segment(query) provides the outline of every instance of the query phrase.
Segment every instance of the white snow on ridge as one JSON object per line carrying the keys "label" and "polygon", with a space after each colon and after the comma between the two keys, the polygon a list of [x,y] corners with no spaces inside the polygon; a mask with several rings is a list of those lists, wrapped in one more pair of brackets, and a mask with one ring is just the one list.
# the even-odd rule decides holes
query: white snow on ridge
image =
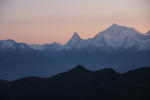
{"label": "white snow on ridge", "polygon": [[85,41],[86,40],[82,39],[81,38],[77,32],[74,32],[72,38],[64,45],[66,49],[70,49],[75,48],[79,49],[85,46]]}
{"label": "white snow on ridge", "polygon": [[149,35],[150,37],[150,29],[147,33],[146,31],[146,35]]}
{"label": "white snow on ridge", "polygon": [[44,45],[37,45],[34,44],[30,45],[30,47],[36,50],[44,50],[45,49]]}
{"label": "white snow on ridge", "polygon": [[97,34],[94,38],[88,39],[82,39],[77,32],[74,32],[72,38],[64,45],[62,45],[58,43],[46,44],[42,45],[38,45],[32,44],[34,45],[29,45],[21,43],[17,43],[13,40],[0,40],[0,49],[5,48],[16,48],[18,47],[23,49],[31,47],[32,49],[37,50],[62,50],[67,49],[65,50],[72,49],[79,49],[77,50],[83,49],[87,47],[89,47],[95,49],[106,49],[110,48],[115,49],[121,49],[136,48],[139,50],[143,50],[150,49],[150,31],[145,34],[143,34],[137,31],[133,28],[131,28],[115,24],[114,24],[105,30]]}
{"label": "white snow on ridge", "polygon": [[84,48],[89,46],[90,47],[103,49],[104,48],[110,47],[116,49],[121,49],[119,48],[126,49],[134,47],[138,48],[139,50],[146,49],[150,49],[150,39],[145,35],[137,31],[133,28],[129,28],[129,27],[122,26],[115,24],[112,25],[112,26],[101,32],[96,35],[95,38],[85,40],[81,39],[77,33],[74,33],[73,37],[71,39],[66,45],[71,45],[71,47],[76,48]]}
{"label": "white snow on ridge", "polygon": [[106,44],[104,45],[108,45],[106,46],[117,48],[117,47],[119,48],[120,47],[125,48],[129,48],[133,47],[137,45],[140,48],[138,49],[142,49],[141,47],[141,43],[144,42],[147,44],[148,42],[144,40],[141,40],[141,38],[146,37],[144,34],[138,32],[133,28],[129,28],[124,26],[120,26],[120,25],[115,24],[113,25],[107,29],[101,32],[97,35],[95,36],[96,42],[97,42],[101,43],[103,39],[103,43],[105,41]]}

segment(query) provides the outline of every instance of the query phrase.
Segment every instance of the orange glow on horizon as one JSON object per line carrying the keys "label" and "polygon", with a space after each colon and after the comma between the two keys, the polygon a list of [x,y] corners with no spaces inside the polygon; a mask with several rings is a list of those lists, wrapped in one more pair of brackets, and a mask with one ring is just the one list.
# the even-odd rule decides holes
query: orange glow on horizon
{"label": "orange glow on horizon", "polygon": [[69,40],[74,32],[78,32],[82,38],[92,38],[98,33],[102,31],[110,26],[115,23],[120,25],[124,25],[130,27],[135,27],[139,32],[144,33],[150,30],[149,14],[149,10],[147,4],[150,2],[143,2],[143,0],[1,0],[0,5],[2,9],[0,9],[0,18],[1,16],[0,25],[0,40],[9,39],[13,39],[19,42],[24,42],[32,44],[43,44],[47,43],[58,42],[64,44]]}

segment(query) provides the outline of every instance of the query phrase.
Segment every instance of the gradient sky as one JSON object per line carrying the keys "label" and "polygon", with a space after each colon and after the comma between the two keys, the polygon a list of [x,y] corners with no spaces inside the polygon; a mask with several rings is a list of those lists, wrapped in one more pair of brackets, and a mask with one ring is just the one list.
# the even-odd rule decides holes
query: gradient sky
{"label": "gradient sky", "polygon": [[33,43],[39,44],[57,42],[64,44],[71,37],[73,32],[79,32],[82,38],[88,38],[92,37],[104,29],[115,23],[131,27],[135,27],[139,31],[144,33],[150,29],[149,14],[149,0],[0,0],[0,39],[13,39],[20,42]]}

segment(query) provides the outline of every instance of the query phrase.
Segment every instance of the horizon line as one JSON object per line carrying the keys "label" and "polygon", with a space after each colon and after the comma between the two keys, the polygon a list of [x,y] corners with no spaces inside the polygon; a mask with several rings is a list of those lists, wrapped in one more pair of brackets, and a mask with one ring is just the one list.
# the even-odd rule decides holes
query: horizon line
{"label": "horizon line", "polygon": [[3,41],[4,40],[12,40],[18,43],[23,43],[31,45],[41,45],[50,44],[57,43],[63,45],[64,45],[71,39],[74,34],[75,33],[77,33],[81,39],[88,39],[93,38],[97,35],[106,30],[114,25],[122,27],[132,28],[133,29],[139,33],[145,35],[146,35],[147,32],[148,33],[150,30],[150,29],[148,30],[144,33],[145,32],[142,32],[138,31],[135,27],[131,27],[124,25],[122,25],[114,23],[115,24],[113,24],[110,26],[102,30],[94,35],[94,37],[82,38],[82,36],[80,36],[80,32],[76,32],[77,31],[72,32],[72,34],[69,40],[65,41],[65,43],[56,42],[56,41],[44,43],[32,43],[20,41],[18,41],[14,39],[8,38],[4,39],[0,39]]}

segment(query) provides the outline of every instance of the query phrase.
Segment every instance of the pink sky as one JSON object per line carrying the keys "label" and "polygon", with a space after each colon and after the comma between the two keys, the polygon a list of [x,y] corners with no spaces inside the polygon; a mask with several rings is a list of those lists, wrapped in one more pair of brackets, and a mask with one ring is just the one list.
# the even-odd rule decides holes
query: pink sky
{"label": "pink sky", "polygon": [[64,43],[71,38],[73,32],[79,32],[82,38],[89,38],[95,36],[99,32],[106,28],[115,23],[131,27],[135,27],[139,31],[144,33],[149,30],[150,30],[149,13],[148,9],[149,3],[143,0],[0,0],[0,39],[13,39],[20,42],[33,43],[39,44],[57,42]]}

